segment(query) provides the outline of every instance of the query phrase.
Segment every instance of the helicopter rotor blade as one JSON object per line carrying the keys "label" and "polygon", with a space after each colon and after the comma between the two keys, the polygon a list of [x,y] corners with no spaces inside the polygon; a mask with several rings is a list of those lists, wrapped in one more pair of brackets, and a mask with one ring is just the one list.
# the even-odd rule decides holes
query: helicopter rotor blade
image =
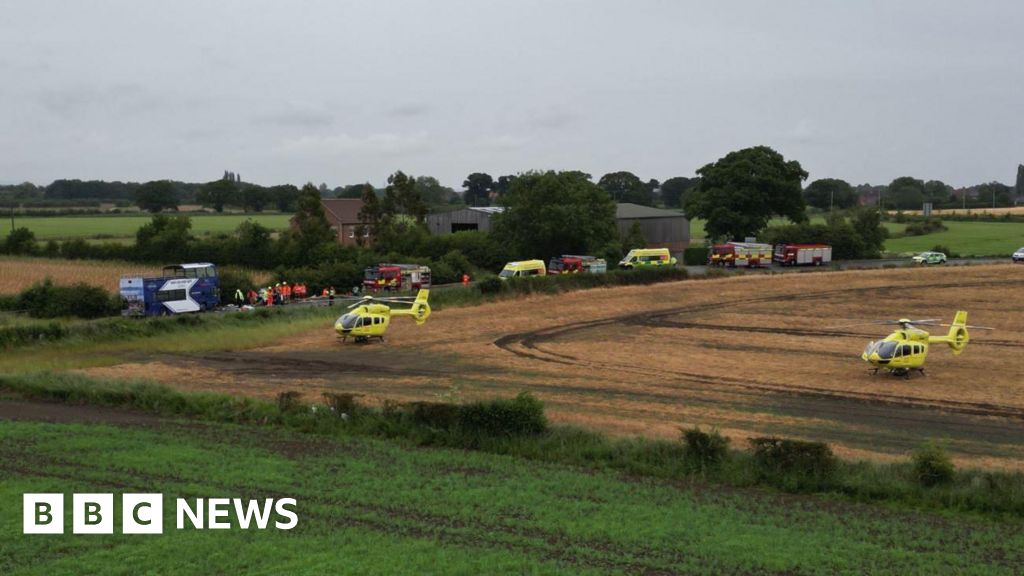
{"label": "helicopter rotor blade", "polygon": [[867,321],[849,324],[827,327],[831,330],[868,325],[882,325],[897,324],[900,322],[894,321],[882,320],[884,321]]}
{"label": "helicopter rotor blade", "polygon": [[[988,327],[973,325],[963,325],[964,328],[979,330],[996,330],[992,327]],[[935,324],[938,326],[949,327],[953,327],[953,324],[941,323],[943,324]]]}

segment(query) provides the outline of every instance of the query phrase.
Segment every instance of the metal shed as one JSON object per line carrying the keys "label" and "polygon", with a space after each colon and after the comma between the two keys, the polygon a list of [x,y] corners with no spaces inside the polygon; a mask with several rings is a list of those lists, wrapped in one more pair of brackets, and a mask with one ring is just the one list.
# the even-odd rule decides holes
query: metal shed
{"label": "metal shed", "polygon": [[469,207],[464,209],[443,213],[428,214],[426,218],[426,224],[431,234],[438,235],[443,235],[466,230],[477,230],[489,232],[491,228],[491,217],[495,214],[503,211],[503,207]]}
{"label": "metal shed", "polygon": [[616,219],[620,234],[624,236],[628,234],[634,222],[638,222],[645,239],[649,248],[667,248],[675,254],[683,251],[689,246],[689,222],[685,215],[680,212],[655,208],[629,203],[618,203],[616,213]]}

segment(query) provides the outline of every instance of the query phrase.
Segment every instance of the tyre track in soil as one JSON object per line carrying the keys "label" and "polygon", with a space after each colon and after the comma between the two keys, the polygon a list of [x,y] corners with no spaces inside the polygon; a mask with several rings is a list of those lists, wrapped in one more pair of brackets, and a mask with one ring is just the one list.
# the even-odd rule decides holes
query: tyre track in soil
{"label": "tyre track in soil", "polygon": [[[739,378],[635,366],[626,366],[580,358],[543,349],[543,344],[582,331],[616,324],[656,327],[675,327],[669,317],[680,314],[699,315],[724,308],[775,301],[780,296],[775,295],[699,305],[682,306],[650,312],[641,317],[634,313],[560,325],[542,329],[503,336],[492,343],[500,349],[517,356],[539,361],[619,373],[633,377],[651,377],[670,385],[654,387],[698,393],[727,391],[739,397],[784,399],[786,412],[801,415],[827,416],[837,421],[862,425],[866,422],[898,423],[947,435],[954,433],[961,438],[991,442],[1024,442],[1024,409],[995,404],[936,399],[925,399],[886,394],[838,391],[810,386],[795,386],[748,378]],[[837,296],[866,294],[894,289],[887,285],[868,287],[839,289],[785,296],[787,301],[801,301],[833,298]],[[1017,280],[935,283],[915,286],[921,289],[932,289],[1018,285]],[[1024,348],[1023,344],[1000,340],[997,346]],[[626,392],[609,388],[608,392]],[[702,324],[693,328],[706,328]]]}

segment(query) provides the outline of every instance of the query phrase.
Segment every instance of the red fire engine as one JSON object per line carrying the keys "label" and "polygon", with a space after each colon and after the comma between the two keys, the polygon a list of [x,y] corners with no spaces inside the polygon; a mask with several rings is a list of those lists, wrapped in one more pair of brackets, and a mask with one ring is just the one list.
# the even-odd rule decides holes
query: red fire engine
{"label": "red fire engine", "polygon": [[784,266],[810,265],[817,266],[831,262],[832,258],[832,246],[825,244],[777,244],[774,249],[773,261]]}
{"label": "red fire engine", "polygon": [[415,264],[381,264],[374,267],[366,268],[364,272],[363,289],[369,291],[384,291],[417,290],[421,288],[429,288],[431,284],[431,272],[429,267]]}
{"label": "red fire engine", "polygon": [[709,265],[736,267],[767,267],[771,265],[772,259],[772,245],[746,242],[729,242],[724,244],[712,245],[709,257]]}

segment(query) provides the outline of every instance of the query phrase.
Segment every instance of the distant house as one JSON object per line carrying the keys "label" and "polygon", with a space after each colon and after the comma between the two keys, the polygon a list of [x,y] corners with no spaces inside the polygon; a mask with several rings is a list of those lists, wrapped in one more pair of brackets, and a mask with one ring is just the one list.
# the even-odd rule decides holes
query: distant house
{"label": "distant house", "polygon": [[[616,220],[620,233],[624,236],[628,233],[634,222],[638,222],[649,247],[664,247],[673,252],[682,252],[689,245],[689,224],[685,215],[678,211],[664,210],[628,203],[619,203],[616,207]],[[449,212],[430,214],[426,217],[426,223],[429,231],[435,235],[444,235],[467,230],[477,230],[487,232],[491,230],[491,220],[494,215],[503,212],[503,207],[470,207]]]}
{"label": "distant house", "polygon": [[344,245],[356,245],[358,230],[362,223],[359,216],[363,206],[363,201],[359,199],[338,198],[338,199],[321,199],[327,219],[332,229],[336,234],[338,242]]}

